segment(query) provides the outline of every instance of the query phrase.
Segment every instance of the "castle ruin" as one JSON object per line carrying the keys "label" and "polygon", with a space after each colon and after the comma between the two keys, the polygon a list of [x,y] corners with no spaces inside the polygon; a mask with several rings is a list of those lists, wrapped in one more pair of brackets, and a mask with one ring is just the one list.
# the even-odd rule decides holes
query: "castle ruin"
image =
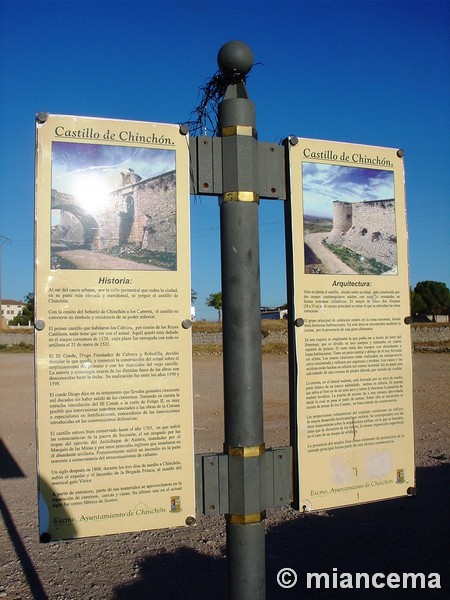
{"label": "castle ruin", "polygon": [[93,205],[88,208],[82,206],[78,198],[73,195],[52,190],[52,209],[59,209],[61,213],[59,225],[52,227],[52,241],[81,244],[86,248],[99,251],[126,244],[138,244],[141,248],[155,251],[176,253],[176,194],[175,171],[171,171],[161,175],[144,180],[130,168],[127,173],[121,173],[122,186],[109,194],[107,204],[100,206]]}
{"label": "castle ruin", "polygon": [[333,229],[325,240],[329,244],[343,246],[367,258],[373,259],[393,269],[397,266],[397,242],[395,218],[395,208],[394,199],[354,202],[333,201]]}

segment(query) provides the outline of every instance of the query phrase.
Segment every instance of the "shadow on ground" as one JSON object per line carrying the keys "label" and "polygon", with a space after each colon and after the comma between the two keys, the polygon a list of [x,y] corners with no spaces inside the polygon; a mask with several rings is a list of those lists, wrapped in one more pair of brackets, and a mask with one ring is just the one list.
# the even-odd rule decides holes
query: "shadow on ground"
{"label": "shadow on ground", "polygon": [[[320,515],[300,515],[268,529],[266,537],[267,577],[267,600],[287,600],[291,599],[316,600],[379,599],[381,593],[384,599],[430,599],[448,597],[450,575],[449,569],[450,513],[450,464],[446,463],[437,466],[417,469],[417,496],[334,510]],[[226,559],[210,557],[183,546],[176,551],[148,556],[140,565],[139,577],[128,584],[115,589],[113,600],[140,600],[145,597],[161,600],[223,600],[227,599],[226,570]],[[408,573],[440,573],[442,589],[411,589],[411,582],[408,589],[372,588],[361,590],[335,587],[330,589],[307,589],[306,576],[307,572],[327,572],[332,586],[333,567],[337,574],[362,572],[371,574]],[[290,567],[298,573],[299,580],[293,589],[281,589],[276,582],[277,572],[284,567]]]}
{"label": "shadow on ground", "polygon": [[8,449],[0,437],[0,478],[2,479],[24,477],[24,473],[22,471],[20,467],[14,458],[10,453]]}

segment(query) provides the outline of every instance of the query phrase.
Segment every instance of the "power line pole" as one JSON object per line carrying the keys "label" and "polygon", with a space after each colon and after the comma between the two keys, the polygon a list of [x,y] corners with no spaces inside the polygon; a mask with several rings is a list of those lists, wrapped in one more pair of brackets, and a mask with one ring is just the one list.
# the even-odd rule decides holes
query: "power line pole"
{"label": "power line pole", "polygon": [[7,242],[11,243],[10,239],[2,235],[0,235],[0,324],[3,318],[2,297],[2,255],[3,247]]}

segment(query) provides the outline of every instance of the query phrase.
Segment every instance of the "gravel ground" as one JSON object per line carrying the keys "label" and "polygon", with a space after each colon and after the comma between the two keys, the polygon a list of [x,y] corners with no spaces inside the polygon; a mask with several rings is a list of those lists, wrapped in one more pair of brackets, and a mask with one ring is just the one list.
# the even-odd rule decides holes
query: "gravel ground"
{"label": "gravel ground", "polygon": [[[266,543],[267,569],[267,599],[306,599],[383,598],[428,599],[449,597],[450,484],[450,425],[449,421],[450,377],[450,354],[414,354],[414,389],[416,436],[417,496],[307,515],[300,514],[287,507],[268,511]],[[0,506],[4,524],[0,526],[0,596],[8,599],[93,600],[128,600],[148,598],[152,600],[221,600],[226,598],[226,543],[223,517],[199,517],[197,527],[89,538],[59,543],[39,544],[37,529],[33,372],[32,354],[0,354],[1,397],[0,402],[0,469],[1,487]],[[194,381],[196,452],[222,451],[223,437],[221,357],[200,357],[194,357]],[[338,572],[399,573],[409,572],[440,573],[443,589],[353,589],[306,590],[306,572],[331,572],[334,566]],[[281,354],[264,356],[266,447],[288,445],[287,358]],[[299,581],[291,590],[281,589],[276,582],[276,574],[283,566],[297,570]]]}

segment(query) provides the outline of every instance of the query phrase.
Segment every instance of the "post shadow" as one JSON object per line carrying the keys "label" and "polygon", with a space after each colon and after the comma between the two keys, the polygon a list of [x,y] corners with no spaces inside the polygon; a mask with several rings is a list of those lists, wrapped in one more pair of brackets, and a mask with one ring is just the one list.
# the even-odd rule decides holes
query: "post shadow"
{"label": "post shadow", "polygon": [[[34,600],[47,600],[48,598],[42,585],[41,581],[27,550],[23,543],[13,518],[1,494],[0,495],[0,510],[5,526],[30,589],[30,594]],[[1,438],[0,441],[0,479],[15,478],[21,478],[26,477],[19,465],[9,451]]]}
{"label": "post shadow", "polygon": [[[26,547],[23,542],[18,529],[11,513],[2,495],[0,493],[0,510],[5,526],[29,588],[30,596],[33,600],[48,600],[49,597],[46,592],[36,569]],[[11,478],[26,477],[18,464],[5,445],[0,439],[0,478]],[[40,480],[40,492],[46,498],[52,498],[52,489],[42,477]],[[47,542],[51,541],[51,537],[47,532],[41,533],[40,538],[40,542]],[[76,530],[72,523],[69,531],[74,537],[76,534]],[[66,515],[65,510],[62,514]]]}
{"label": "post shadow", "polygon": [[128,582],[113,590],[112,600],[141,600],[145,598],[154,598],[160,600],[179,600],[202,599],[227,600],[227,590],[226,563],[224,558],[208,556],[200,553],[191,548],[183,547],[171,552],[163,552],[144,559],[140,565],[139,577],[132,582]]}
{"label": "post shadow", "polygon": [[15,478],[20,478],[25,476],[19,465],[11,454],[1,438],[0,439],[0,479]]}

